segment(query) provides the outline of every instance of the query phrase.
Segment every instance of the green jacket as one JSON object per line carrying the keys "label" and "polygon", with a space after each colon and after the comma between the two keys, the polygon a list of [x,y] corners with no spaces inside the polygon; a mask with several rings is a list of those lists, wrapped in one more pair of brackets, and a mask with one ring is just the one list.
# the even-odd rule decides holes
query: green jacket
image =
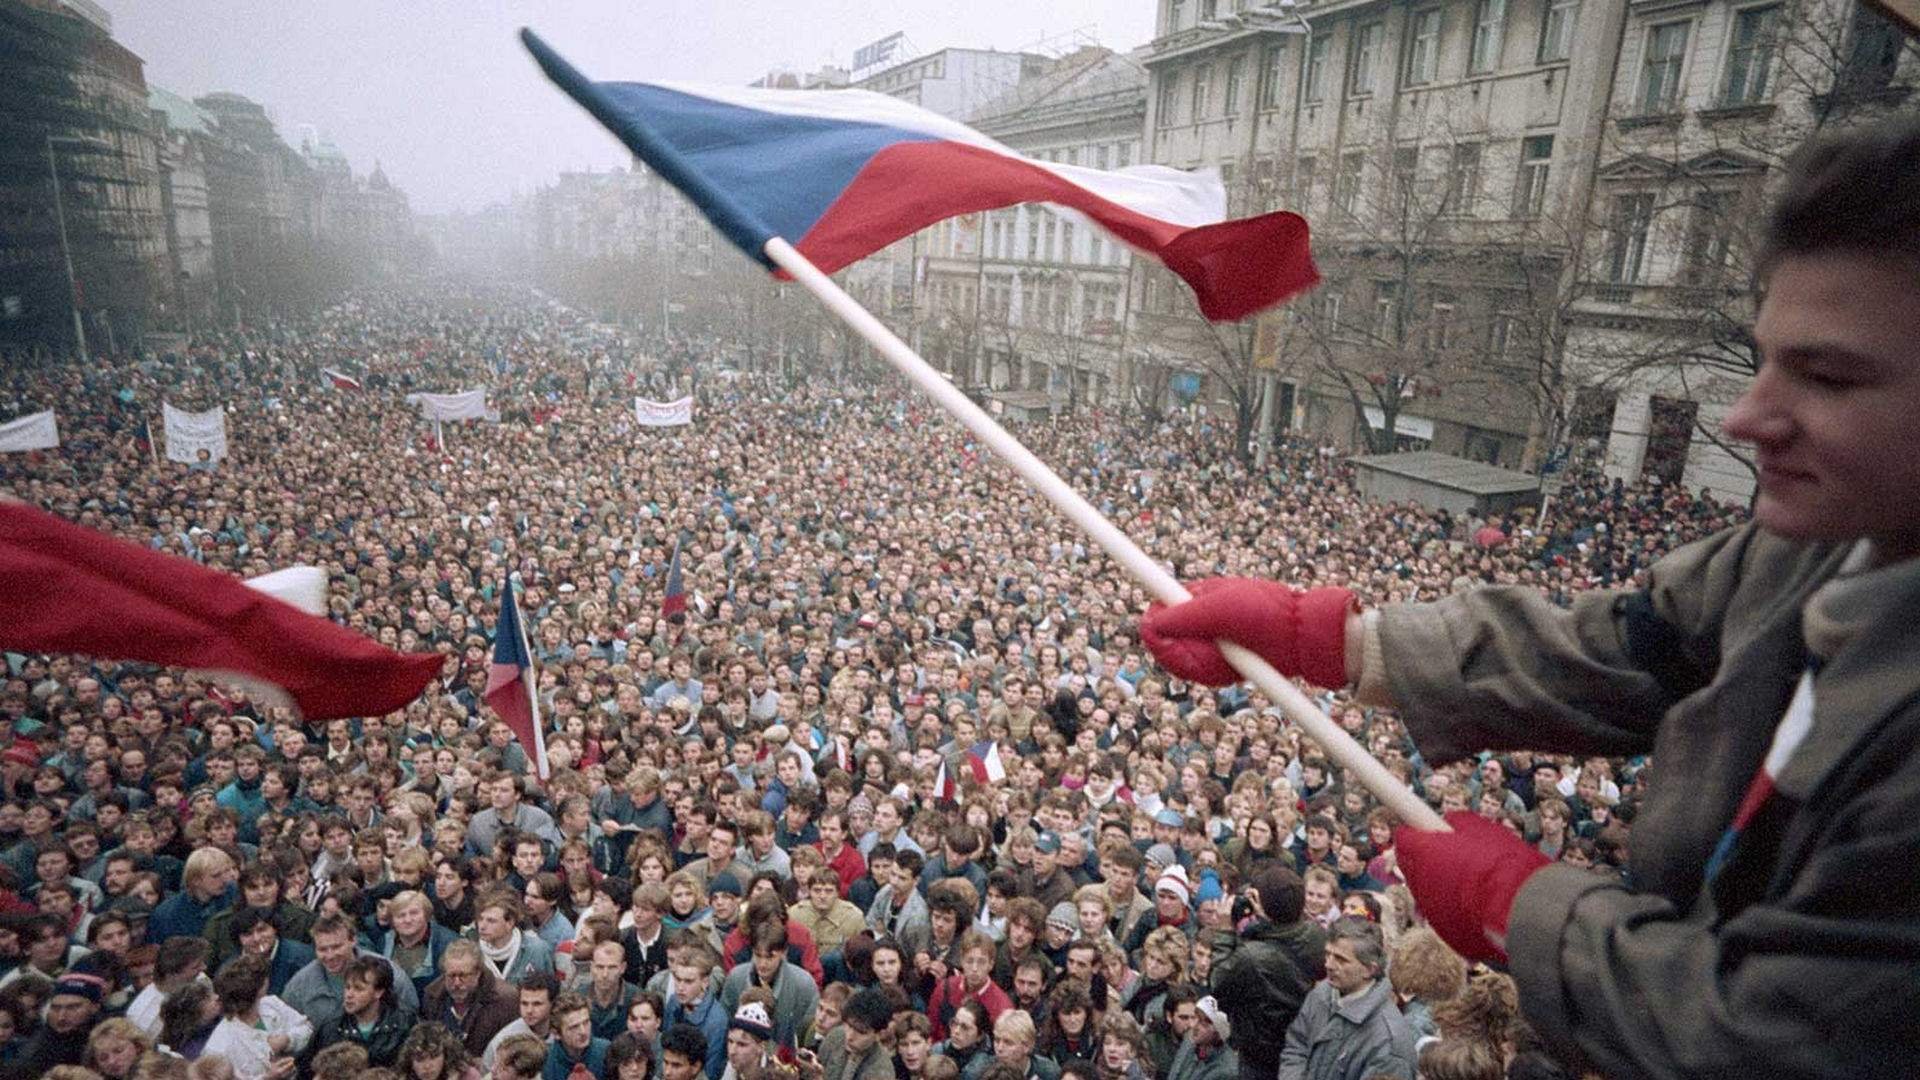
{"label": "green jacket", "polygon": [[[1531,878],[1512,910],[1508,946],[1526,1017],[1562,1056],[1583,1059],[1605,1074],[1656,1077],[1862,1077],[1906,1075],[1920,1056],[1920,800],[1920,560],[1841,575],[1849,545],[1792,543],[1747,525],[1678,549],[1652,567],[1647,591],[1587,594],[1565,611],[1524,589],[1490,587],[1429,604],[1383,608],[1368,647],[1423,754],[1440,763],[1490,748],[1612,755],[1652,754],[1658,774],[1633,823],[1628,886],[1572,868],[1551,866]],[[1818,659],[1811,733],[1778,776],[1767,829],[1748,828],[1710,888],[1704,873],[1767,751],[1809,659]]]}
{"label": "green jacket", "polygon": [[1204,1061],[1200,1059],[1192,1038],[1187,1038],[1181,1042],[1165,1075],[1165,1080],[1237,1080],[1240,1069],[1238,1056],[1232,1048],[1224,1044],[1215,1046]]}

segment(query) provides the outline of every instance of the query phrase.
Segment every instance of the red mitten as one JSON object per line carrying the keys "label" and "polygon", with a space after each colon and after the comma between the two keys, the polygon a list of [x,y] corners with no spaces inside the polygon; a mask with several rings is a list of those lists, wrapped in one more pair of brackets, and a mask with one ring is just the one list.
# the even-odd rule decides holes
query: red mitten
{"label": "red mitten", "polygon": [[1470,960],[1506,962],[1505,944],[1510,912],[1519,891],[1531,876],[1550,861],[1503,826],[1470,812],[1458,811],[1445,815],[1452,832],[1430,832],[1403,826],[1394,832],[1398,865],[1416,899],[1417,907],[1433,928],[1453,949]]}
{"label": "red mitten", "polygon": [[1354,608],[1354,597],[1348,589],[1329,587],[1301,591],[1273,581],[1247,578],[1218,578],[1190,583],[1191,600],[1174,606],[1153,603],[1141,620],[1141,638],[1161,665],[1180,679],[1216,686],[1242,681],[1214,643],[1221,638],[1253,650],[1285,676],[1301,677],[1318,686],[1337,689],[1346,685],[1345,632],[1347,616]]}

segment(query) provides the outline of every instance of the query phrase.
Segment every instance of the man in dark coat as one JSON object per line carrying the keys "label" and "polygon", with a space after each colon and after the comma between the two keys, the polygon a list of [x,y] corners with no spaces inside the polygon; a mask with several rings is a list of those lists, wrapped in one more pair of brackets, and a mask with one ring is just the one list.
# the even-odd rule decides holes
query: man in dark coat
{"label": "man in dark coat", "polygon": [[440,977],[427,986],[422,998],[421,1020],[442,1023],[457,1035],[475,1060],[479,1060],[496,1034],[519,1017],[515,988],[494,976],[484,967],[478,945],[461,938],[449,944],[440,958]]}
{"label": "man in dark coat", "polygon": [[1255,916],[1232,943],[1231,951],[1217,961],[1211,980],[1217,999],[1232,1023],[1230,1044],[1237,1055],[1242,1080],[1271,1080],[1278,1069],[1286,1032],[1302,1003],[1324,971],[1325,934],[1315,921],[1303,918],[1304,886],[1301,877],[1286,866],[1271,864],[1261,869],[1243,893]]}

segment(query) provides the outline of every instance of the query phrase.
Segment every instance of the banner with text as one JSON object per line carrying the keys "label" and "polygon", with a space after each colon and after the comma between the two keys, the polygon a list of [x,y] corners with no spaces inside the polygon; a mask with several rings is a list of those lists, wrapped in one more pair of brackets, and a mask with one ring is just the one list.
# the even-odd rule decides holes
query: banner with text
{"label": "banner with text", "polygon": [[57,448],[60,444],[56,418],[53,411],[48,410],[18,418],[0,425],[0,452],[17,452]]}
{"label": "banner with text", "polygon": [[407,404],[418,406],[424,419],[436,421],[478,419],[499,421],[499,413],[486,405],[486,389],[476,389],[452,394],[417,393],[406,395]]}
{"label": "banner with text", "polygon": [[689,425],[692,420],[693,396],[689,396],[670,402],[656,402],[641,398],[635,398],[636,421],[642,426],[663,427]]}
{"label": "banner with text", "polygon": [[163,402],[163,425],[167,458],[172,461],[191,464],[197,461],[199,450],[207,450],[210,460],[217,462],[226,458],[228,450],[224,408],[218,407],[197,413],[185,412]]}

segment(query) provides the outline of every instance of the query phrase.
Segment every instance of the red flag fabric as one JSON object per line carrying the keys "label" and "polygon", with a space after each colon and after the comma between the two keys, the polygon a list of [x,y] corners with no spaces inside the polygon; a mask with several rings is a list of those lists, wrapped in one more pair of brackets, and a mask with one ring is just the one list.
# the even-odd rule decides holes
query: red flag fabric
{"label": "red flag fabric", "polygon": [[0,619],[0,649],[28,652],[77,653],[97,657],[237,672],[284,688],[307,720],[386,714],[416,699],[443,666],[439,654],[400,654],[363,636],[248,587],[241,579],[81,527],[21,503],[0,503],[0,597],[5,597],[5,617]]}

